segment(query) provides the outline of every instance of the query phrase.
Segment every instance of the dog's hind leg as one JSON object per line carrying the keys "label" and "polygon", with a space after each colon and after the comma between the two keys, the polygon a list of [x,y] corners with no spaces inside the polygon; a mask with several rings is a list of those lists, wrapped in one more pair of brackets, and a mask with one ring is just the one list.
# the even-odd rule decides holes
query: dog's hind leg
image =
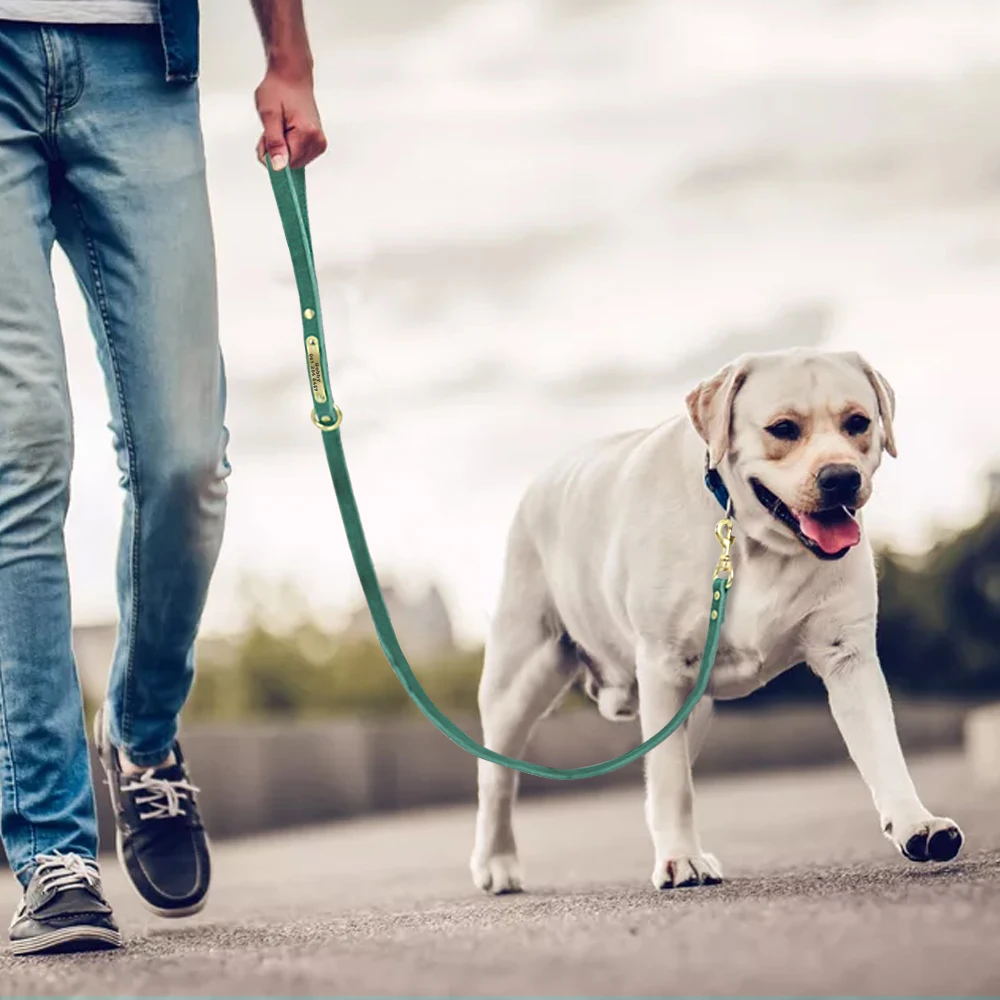
{"label": "dog's hind leg", "polygon": [[[579,669],[579,662],[569,656],[551,624],[550,605],[537,559],[529,553],[528,566],[520,559],[516,576],[510,573],[513,560],[508,558],[508,573],[498,612],[487,645],[479,695],[484,745],[497,752],[514,757],[521,755],[536,724],[566,692]],[[521,891],[521,878],[512,823],[513,806],[518,786],[518,772],[480,759],[478,763],[478,810],[475,841],[470,867],[475,884],[482,890],[498,894]]]}
{"label": "dog's hind leg", "polygon": [[[503,691],[495,690],[481,698],[481,713],[485,746],[507,756],[518,756],[522,754],[534,727],[567,688],[572,679],[563,668],[564,659],[558,640],[546,639],[531,650],[518,655],[522,668],[514,677],[512,686]],[[478,809],[475,845],[471,862],[472,879],[479,888],[494,893],[516,892],[522,888],[512,817],[519,780],[518,772],[480,759],[478,763]],[[496,655],[512,655],[506,650]]]}

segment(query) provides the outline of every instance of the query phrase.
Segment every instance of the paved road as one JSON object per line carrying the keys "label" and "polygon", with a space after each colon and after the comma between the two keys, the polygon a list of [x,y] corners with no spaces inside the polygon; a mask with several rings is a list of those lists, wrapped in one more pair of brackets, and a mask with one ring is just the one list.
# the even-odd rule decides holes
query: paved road
{"label": "paved road", "polygon": [[[486,898],[472,890],[465,871],[473,813],[467,808],[379,818],[216,847],[216,892],[205,914],[175,925],[146,917],[112,865],[105,881],[129,940],[127,951],[111,956],[18,960],[0,952],[0,995],[113,993],[298,995],[317,994],[849,994],[1000,995],[1000,796],[974,789],[959,757],[918,761],[913,770],[928,806],[961,822],[969,848],[960,861],[944,867],[915,866],[896,857],[881,836],[865,789],[850,768],[702,782],[699,801],[706,845],[721,857],[729,880],[723,886],[656,894],[647,881],[652,862],[643,827],[640,790],[564,795],[523,803],[519,827],[530,892],[520,897]],[[0,906],[14,907],[16,893],[3,885]]]}

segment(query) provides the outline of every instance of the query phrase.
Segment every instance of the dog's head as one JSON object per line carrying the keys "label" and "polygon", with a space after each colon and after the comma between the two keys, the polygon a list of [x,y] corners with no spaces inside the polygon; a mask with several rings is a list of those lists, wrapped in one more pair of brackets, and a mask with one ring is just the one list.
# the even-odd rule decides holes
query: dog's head
{"label": "dog's head", "polygon": [[806,549],[819,558],[831,560],[843,557],[861,541],[861,528],[855,516],[871,497],[873,476],[881,461],[882,450],[896,457],[893,423],[895,400],[891,386],[859,354],[797,351],[744,356],[689,393],[687,403],[691,421],[708,446],[710,467],[719,468],[730,491],[742,528],[764,546],[787,553]]}

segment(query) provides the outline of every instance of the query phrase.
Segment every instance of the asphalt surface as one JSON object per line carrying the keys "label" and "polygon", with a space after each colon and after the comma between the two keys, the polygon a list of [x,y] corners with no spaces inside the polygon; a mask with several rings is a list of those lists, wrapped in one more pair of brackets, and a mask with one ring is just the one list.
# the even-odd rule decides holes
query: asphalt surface
{"label": "asphalt surface", "polygon": [[[914,761],[914,776],[928,807],[961,823],[967,848],[954,864],[931,867],[904,862],[881,836],[867,791],[851,767],[700,782],[698,803],[705,846],[721,859],[728,881],[723,886],[656,893],[648,881],[653,859],[643,826],[641,789],[555,796],[522,803],[518,827],[529,892],[517,897],[487,898],[472,888],[466,869],[473,823],[472,807],[370,819],[217,846],[213,898],[202,916],[174,924],[145,915],[111,859],[105,863],[105,885],[129,940],[124,952],[100,956],[17,959],[0,951],[0,995],[130,994],[247,995],[369,994],[642,995],[701,994],[996,995],[1000,993],[1000,794],[976,788],[959,756]],[[12,880],[0,887],[0,905],[13,909],[18,894]]]}

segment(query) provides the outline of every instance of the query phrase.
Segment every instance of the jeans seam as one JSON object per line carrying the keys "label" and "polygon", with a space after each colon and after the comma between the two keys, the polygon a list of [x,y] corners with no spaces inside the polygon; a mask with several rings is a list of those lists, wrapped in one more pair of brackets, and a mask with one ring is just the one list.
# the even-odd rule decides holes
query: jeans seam
{"label": "jeans seam", "polygon": [[[20,814],[17,773],[12,742],[10,736],[6,710],[7,701],[2,666],[0,666],[0,703],[3,707],[3,711],[0,711],[0,724],[3,730],[3,737],[7,750],[7,756],[10,769],[11,788],[9,792],[14,813]],[[37,836],[35,825],[29,820],[27,824],[31,833],[31,849],[30,856],[33,860],[37,854]],[[23,867],[30,867],[30,863]]]}
{"label": "jeans seam", "polygon": [[43,60],[45,75],[44,112],[45,117],[44,130],[45,136],[53,146],[57,146],[56,135],[56,122],[58,115],[58,97],[56,91],[55,70],[55,56],[48,28],[42,24],[39,28],[39,40],[43,55]]}
{"label": "jeans seam", "polygon": [[121,368],[110,332],[111,322],[98,252],[86,223],[78,200],[74,197],[71,201],[80,226],[95,287],[95,296],[101,320],[102,330],[112,372],[122,421],[122,433],[128,460],[129,479],[133,503],[132,529],[130,543],[130,561],[132,594],[125,676],[123,688],[120,722],[122,743],[126,742],[125,734],[130,728],[129,700],[134,666],[136,642],[136,624],[139,607],[139,571],[138,544],[141,500],[135,450],[122,381]]}

